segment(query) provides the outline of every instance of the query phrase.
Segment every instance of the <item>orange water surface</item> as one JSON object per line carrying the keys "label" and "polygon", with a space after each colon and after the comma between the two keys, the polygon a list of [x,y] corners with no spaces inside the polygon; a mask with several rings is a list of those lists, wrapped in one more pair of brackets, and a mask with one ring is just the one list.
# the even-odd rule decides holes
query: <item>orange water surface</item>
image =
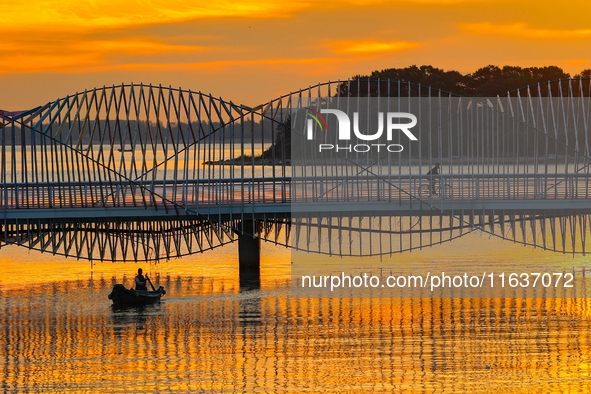
{"label": "orange water surface", "polygon": [[[589,392],[591,388],[591,303],[588,299],[456,298],[332,298],[294,297],[290,289],[290,250],[264,244],[260,289],[240,289],[235,245],[193,256],[154,264],[136,263],[88,263],[10,247],[0,249],[0,390],[7,392],[413,392]],[[555,259],[570,265],[584,266],[585,258],[573,259],[506,244],[489,244],[473,247],[480,241],[474,240],[396,257],[401,265],[416,259],[470,259],[514,261]],[[138,266],[148,272],[156,286],[163,285],[168,291],[160,304],[143,308],[114,309],[106,297],[115,282],[130,287]],[[478,253],[489,248],[487,256]]]}

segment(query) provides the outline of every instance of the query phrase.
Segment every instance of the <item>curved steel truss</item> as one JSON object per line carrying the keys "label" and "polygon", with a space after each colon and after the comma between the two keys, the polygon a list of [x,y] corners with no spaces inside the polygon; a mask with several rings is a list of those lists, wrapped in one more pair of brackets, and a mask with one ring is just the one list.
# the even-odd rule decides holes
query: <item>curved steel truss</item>
{"label": "curved steel truss", "polygon": [[[590,149],[589,132],[589,79],[548,82],[492,98],[468,98],[400,81],[336,81],[303,89],[251,108],[198,92],[152,85],[126,85],[96,88],[68,96],[26,112],[1,114],[0,197],[4,218],[1,229],[0,244],[15,244],[55,254],[102,260],[157,260],[199,252],[235,241],[241,233],[308,251],[342,255],[369,255],[394,253],[446,242],[478,229],[526,244],[569,253],[586,253],[591,210],[589,180]],[[396,141],[405,151],[395,156],[383,151],[373,155],[343,151],[327,156],[318,155],[302,130],[302,109],[338,108],[347,113],[354,112],[369,97],[386,111],[418,113],[417,142],[398,136]],[[435,180],[424,175],[436,162],[441,163],[441,175]],[[437,182],[438,195],[431,194],[431,183]]]}

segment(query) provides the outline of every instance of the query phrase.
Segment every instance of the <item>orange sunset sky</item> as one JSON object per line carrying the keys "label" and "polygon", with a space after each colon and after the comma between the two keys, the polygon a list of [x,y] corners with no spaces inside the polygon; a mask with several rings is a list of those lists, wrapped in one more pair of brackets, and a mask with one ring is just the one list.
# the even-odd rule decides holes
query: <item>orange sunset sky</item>
{"label": "orange sunset sky", "polygon": [[73,93],[98,86],[126,83],[159,84],[205,92],[237,103],[256,105],[290,91],[330,80],[344,79],[379,69],[427,64],[447,70],[452,69],[467,73],[487,65],[547,66],[556,65],[573,75],[591,66],[591,2],[587,0],[559,2],[546,0],[478,0],[302,1],[287,3],[277,0],[243,1],[218,1],[130,0],[123,2],[107,0],[0,0],[2,7],[2,49],[0,53],[0,108],[8,110],[27,109]]}

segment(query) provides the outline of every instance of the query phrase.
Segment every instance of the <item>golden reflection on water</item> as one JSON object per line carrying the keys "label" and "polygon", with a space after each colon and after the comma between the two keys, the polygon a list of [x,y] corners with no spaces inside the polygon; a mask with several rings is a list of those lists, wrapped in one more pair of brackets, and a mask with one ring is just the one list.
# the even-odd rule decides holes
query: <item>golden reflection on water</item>
{"label": "golden reflection on water", "polygon": [[168,292],[161,304],[143,308],[113,309],[107,297],[113,284],[123,282],[129,287],[139,264],[90,264],[2,249],[0,300],[0,374],[2,391],[79,392],[138,392],[142,391],[223,392],[303,392],[401,391],[426,392],[588,392],[591,388],[590,299],[316,299],[291,297],[289,286],[289,250],[265,247],[260,290],[240,291],[234,247],[230,247],[185,259],[148,267],[156,285],[164,285]]}

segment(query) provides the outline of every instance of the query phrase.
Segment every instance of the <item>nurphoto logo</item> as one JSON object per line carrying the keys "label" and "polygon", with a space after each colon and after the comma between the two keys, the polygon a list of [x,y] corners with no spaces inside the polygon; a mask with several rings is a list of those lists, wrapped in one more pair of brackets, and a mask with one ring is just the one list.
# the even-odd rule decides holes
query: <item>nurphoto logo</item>
{"label": "nurphoto logo", "polygon": [[[330,114],[335,115],[338,122],[338,129],[337,140],[335,144],[323,143],[319,144],[319,152],[328,151],[369,152],[373,150],[380,152],[381,148],[391,152],[396,153],[403,151],[403,146],[395,143],[390,144],[396,131],[401,132],[411,141],[417,141],[417,137],[409,130],[417,125],[417,119],[415,115],[405,112],[377,112],[377,131],[364,130],[365,132],[360,131],[359,112],[353,112],[353,119],[352,123],[348,114],[343,111],[335,109],[321,109],[318,111],[311,108],[306,108],[307,121],[306,124],[306,135],[308,140],[314,140],[314,130],[316,125],[321,132],[329,132],[328,122],[322,114]],[[385,128],[387,143],[372,143],[350,144],[352,138],[351,127],[353,123],[353,131],[354,135],[358,140],[375,142],[381,138]]]}

